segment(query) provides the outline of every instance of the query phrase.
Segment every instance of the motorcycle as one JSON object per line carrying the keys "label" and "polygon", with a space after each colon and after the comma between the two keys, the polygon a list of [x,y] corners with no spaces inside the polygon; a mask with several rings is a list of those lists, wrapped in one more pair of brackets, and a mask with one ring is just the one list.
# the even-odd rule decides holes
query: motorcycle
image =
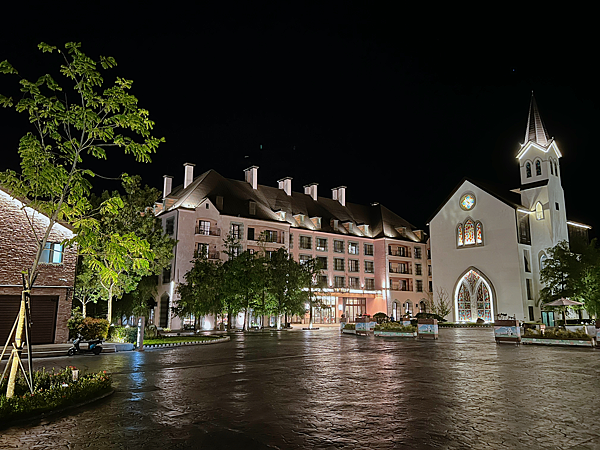
{"label": "motorcycle", "polygon": [[82,337],[80,334],[73,342],[73,347],[68,350],[68,356],[72,356],[76,354],[80,354],[93,353],[94,355],[98,355],[102,352],[102,348],[101,344],[103,339],[99,339],[87,341],[88,348],[80,348],[80,344],[82,343]]}

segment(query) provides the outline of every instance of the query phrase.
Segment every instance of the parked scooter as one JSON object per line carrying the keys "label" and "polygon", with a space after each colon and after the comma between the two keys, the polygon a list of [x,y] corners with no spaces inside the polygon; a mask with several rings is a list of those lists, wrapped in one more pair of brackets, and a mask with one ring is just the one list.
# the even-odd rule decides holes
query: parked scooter
{"label": "parked scooter", "polygon": [[82,343],[83,336],[79,335],[73,342],[73,347],[68,350],[68,356],[72,356],[76,354],[81,354],[92,353],[98,356],[102,352],[102,348],[101,344],[103,339],[99,339],[87,341],[88,346],[87,350],[86,348],[80,349],[80,343]]}

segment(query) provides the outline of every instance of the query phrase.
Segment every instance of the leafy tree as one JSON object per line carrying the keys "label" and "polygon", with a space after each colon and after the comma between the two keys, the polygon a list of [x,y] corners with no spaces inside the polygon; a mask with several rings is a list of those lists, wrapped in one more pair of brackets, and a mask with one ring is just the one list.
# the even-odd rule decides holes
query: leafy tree
{"label": "leafy tree", "polygon": [[285,313],[294,314],[305,314],[305,296],[302,291],[303,281],[302,267],[288,253],[285,249],[281,248],[272,254],[271,258],[268,263],[268,289],[273,297],[274,302],[273,307],[273,311],[277,317],[277,329],[281,328],[281,315]]}
{"label": "leafy tree", "polygon": [[320,262],[317,258],[311,258],[301,263],[301,285],[305,290],[307,303],[309,306],[309,328],[313,328],[313,311],[315,307],[323,307],[322,302],[314,295],[316,289],[324,287],[319,284],[319,276],[322,272],[322,266]]}
{"label": "leafy tree", "polygon": [[[563,297],[582,302],[585,308],[591,316],[599,317],[600,313],[600,253],[595,238],[589,245],[574,242],[574,247],[564,240],[546,251],[548,256],[543,267],[540,272],[540,278],[544,286],[540,293],[540,299],[544,304]],[[571,248],[577,248],[579,252],[573,252]]]}
{"label": "leafy tree", "polygon": [[184,277],[185,281],[179,284],[177,288],[180,298],[175,309],[175,313],[180,317],[184,317],[190,315],[197,317],[208,314],[214,314],[216,318],[224,310],[223,299],[223,287],[224,273],[223,264],[219,261],[209,261],[203,255],[199,255],[194,259],[192,269],[186,273]]}
{"label": "leafy tree", "polygon": [[103,293],[103,297],[108,303],[108,318],[112,319],[112,300],[127,295],[127,303],[122,312],[148,316],[148,301],[155,294],[159,273],[170,264],[176,242],[163,232],[160,220],[153,214],[152,207],[161,195],[157,189],[146,186],[142,187],[140,176],[134,176],[126,180],[123,185],[125,191],[123,195],[116,191],[111,193],[105,191],[100,198],[92,198],[92,204],[100,205],[111,199],[120,201],[121,206],[116,214],[109,212],[98,214],[99,227],[96,241],[92,248],[93,254],[85,256],[84,263],[89,266],[94,264],[99,259],[111,254],[111,236],[127,236],[135,241],[136,248],[144,248],[150,252],[145,255],[149,262],[148,266],[138,267],[135,263],[136,254],[134,250],[123,254],[121,259],[112,259],[116,264],[111,267],[119,276],[99,280]]}
{"label": "leafy tree", "polygon": [[98,274],[92,271],[88,267],[83,264],[81,264],[78,270],[75,282],[75,286],[73,298],[81,304],[81,312],[83,317],[85,318],[87,314],[87,307],[88,303],[96,303],[102,296],[102,292],[99,280],[98,279]]}
{"label": "leafy tree", "polygon": [[224,287],[227,292],[227,296],[230,300],[228,311],[234,314],[240,311],[244,312],[243,330],[247,329],[249,309],[254,309],[258,306],[261,299],[261,279],[265,277],[264,263],[264,259],[256,254],[252,254],[247,250],[224,264],[225,274],[225,278]]}
{"label": "leafy tree", "polygon": [[[113,68],[116,64],[114,58],[101,56],[97,62],[82,52],[80,43],[67,43],[64,50],[41,42],[38,47],[42,52],[58,54],[61,61],[59,72],[70,87],[62,87],[51,74],[46,74],[33,81],[21,77],[19,100],[15,102],[11,97],[0,95],[0,106],[14,107],[17,112],[26,114],[33,131],[27,133],[20,139],[18,151],[21,159],[21,171],[8,170],[0,174],[0,183],[14,196],[25,200],[33,210],[43,214],[49,219],[43,232],[39,234],[33,229],[37,248],[36,255],[25,277],[20,313],[15,338],[15,347],[11,355],[12,363],[6,397],[12,397],[22,349],[22,339],[25,322],[26,301],[37,273],[40,257],[55,223],[60,220],[71,224],[77,236],[69,244],[77,244],[83,253],[93,254],[89,247],[98,233],[98,221],[89,215],[91,208],[89,197],[91,186],[90,180],[95,174],[84,161],[107,158],[106,148],[119,148],[140,162],[150,162],[150,156],[163,140],[152,136],[153,123],[149,118],[148,111],[139,107],[137,99],[129,93],[133,81],[117,77],[111,87],[103,88],[105,82],[101,71]],[[90,267],[100,273],[101,280],[118,279],[119,260],[123,253],[116,248],[123,247],[129,252],[137,255],[134,264],[140,268],[149,267],[150,252],[131,236],[114,236],[110,237],[113,250],[104,258],[98,258]],[[0,63],[0,73],[19,76],[18,71],[6,60]],[[103,211],[115,211],[120,206],[118,200],[107,199],[102,206]],[[33,228],[34,217],[27,217]]]}

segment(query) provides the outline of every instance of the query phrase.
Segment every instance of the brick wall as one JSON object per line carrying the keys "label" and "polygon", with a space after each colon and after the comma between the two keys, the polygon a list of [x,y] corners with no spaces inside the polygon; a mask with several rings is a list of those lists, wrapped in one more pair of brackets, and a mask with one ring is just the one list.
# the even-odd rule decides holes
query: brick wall
{"label": "brick wall", "polygon": [[[35,234],[20,203],[0,189],[0,295],[19,295],[22,283],[21,272],[31,267],[37,248],[36,234],[41,239],[49,222],[47,218],[37,213],[33,215],[33,222]],[[77,254],[75,248],[67,248],[64,252],[62,264],[40,264],[32,295],[53,295],[59,297],[55,336],[55,343],[66,342],[68,338],[67,320],[70,316],[72,291],[74,283]],[[49,242],[60,242],[73,236],[72,232],[64,226],[56,224],[50,234]],[[28,216],[31,220],[33,211],[27,207]]]}

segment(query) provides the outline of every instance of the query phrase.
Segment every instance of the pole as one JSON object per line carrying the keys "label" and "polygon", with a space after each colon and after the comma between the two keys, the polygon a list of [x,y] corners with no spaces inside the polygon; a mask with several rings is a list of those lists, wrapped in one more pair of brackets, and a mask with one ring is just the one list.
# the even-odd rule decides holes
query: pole
{"label": "pole", "polygon": [[145,322],[145,318],[146,317],[142,316],[138,319],[137,341],[137,351],[144,351],[143,344],[144,338]]}
{"label": "pole", "polygon": [[26,303],[25,301],[27,290],[22,291],[21,301],[15,338],[15,343],[13,344],[13,348],[11,352],[12,360],[12,364],[9,376],[6,395],[7,398],[12,398],[14,394],[17,373],[20,365],[20,358],[22,351],[23,344],[22,339],[25,323],[25,313]]}

